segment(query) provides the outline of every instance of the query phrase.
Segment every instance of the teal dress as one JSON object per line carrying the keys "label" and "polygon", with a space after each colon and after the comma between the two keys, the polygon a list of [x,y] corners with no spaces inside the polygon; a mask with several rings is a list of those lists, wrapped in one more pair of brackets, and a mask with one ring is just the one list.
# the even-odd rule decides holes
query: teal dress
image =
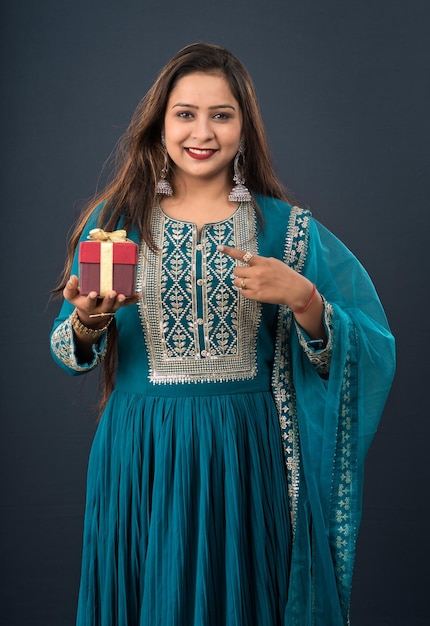
{"label": "teal dress", "polygon": [[[194,224],[169,218],[158,206],[153,212],[152,231],[160,253],[154,254],[142,243],[135,289],[143,294],[138,305],[121,309],[116,316],[119,340],[116,385],[96,431],[89,462],[82,565],[77,626],[339,626],[347,623],[354,550],[360,512],[363,461],[390,386],[394,362],[392,338],[372,284],[357,260],[337,239],[311,218],[310,213],[276,200],[256,196],[265,221],[259,225],[252,203],[242,203],[229,219],[204,226],[200,234]],[[278,257],[313,280],[324,297],[324,318],[328,339],[324,349],[301,330],[288,308],[252,302],[233,286],[232,273],[238,262],[217,251],[220,243],[261,255]],[[79,363],[75,356],[70,303],[64,302],[50,339],[54,359],[71,374],[84,374],[104,360],[109,334],[94,349],[91,363]],[[96,213],[83,233],[83,239],[96,224]]]}

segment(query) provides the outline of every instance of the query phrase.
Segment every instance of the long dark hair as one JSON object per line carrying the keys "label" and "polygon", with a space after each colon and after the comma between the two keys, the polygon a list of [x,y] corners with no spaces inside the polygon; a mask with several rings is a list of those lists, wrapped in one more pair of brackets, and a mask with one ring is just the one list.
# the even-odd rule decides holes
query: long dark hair
{"label": "long dark hair", "polygon": [[[197,72],[219,74],[226,78],[233,95],[241,108],[243,124],[242,133],[246,143],[246,158],[244,170],[247,186],[252,192],[289,201],[289,194],[275,175],[270,157],[267,139],[252,79],[244,66],[229,50],[217,45],[206,43],[194,43],[178,51],[161,71],[153,85],[138,105],[128,127],[117,147],[115,169],[108,185],[90,201],[77,222],[70,238],[67,258],[63,273],[53,293],[61,293],[70,274],[73,257],[80,237],[88,219],[95,209],[104,203],[99,215],[99,225],[108,230],[114,230],[122,218],[125,230],[136,226],[142,238],[151,249],[155,248],[150,226],[152,210],[156,202],[156,184],[163,166],[164,154],[161,137],[167,103],[172,90],[181,77]],[[112,345],[116,341],[110,341],[109,357],[105,360],[105,386],[102,404],[109,394],[113,384]]]}

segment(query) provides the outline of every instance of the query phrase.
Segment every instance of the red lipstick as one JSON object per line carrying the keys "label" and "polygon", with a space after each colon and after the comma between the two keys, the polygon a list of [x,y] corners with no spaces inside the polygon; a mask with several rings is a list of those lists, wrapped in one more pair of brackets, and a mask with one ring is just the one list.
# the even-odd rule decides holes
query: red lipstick
{"label": "red lipstick", "polygon": [[184,149],[186,150],[186,151],[189,156],[194,159],[199,160],[205,160],[210,158],[218,151],[215,149],[205,149],[190,147]]}

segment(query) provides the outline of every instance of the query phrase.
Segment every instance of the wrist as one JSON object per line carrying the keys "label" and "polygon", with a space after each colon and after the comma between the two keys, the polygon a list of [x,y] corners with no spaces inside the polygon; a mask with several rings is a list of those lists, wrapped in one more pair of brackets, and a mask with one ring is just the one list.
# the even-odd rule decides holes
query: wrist
{"label": "wrist", "polygon": [[[83,322],[80,317],[77,308],[75,308],[71,316],[71,324],[74,331],[79,337],[91,340],[95,340],[101,337],[108,329],[113,319],[113,315],[110,315],[108,321],[104,320],[96,322],[96,326],[92,326],[90,321]],[[92,318],[88,315],[89,320]]]}
{"label": "wrist", "polygon": [[302,305],[291,309],[294,315],[301,315],[305,313],[309,310],[317,295],[319,296],[315,283],[311,283],[311,291],[308,295],[307,299],[303,301]]}

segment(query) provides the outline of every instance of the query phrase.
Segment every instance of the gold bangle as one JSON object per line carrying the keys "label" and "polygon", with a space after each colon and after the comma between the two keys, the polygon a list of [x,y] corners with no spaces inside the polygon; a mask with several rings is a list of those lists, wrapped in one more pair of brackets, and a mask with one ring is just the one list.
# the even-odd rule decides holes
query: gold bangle
{"label": "gold bangle", "polygon": [[85,336],[92,339],[96,339],[100,337],[104,332],[106,332],[113,318],[111,317],[108,322],[105,326],[99,329],[93,329],[88,327],[82,323],[78,315],[76,307],[71,315],[71,323],[72,327],[77,333]]}

